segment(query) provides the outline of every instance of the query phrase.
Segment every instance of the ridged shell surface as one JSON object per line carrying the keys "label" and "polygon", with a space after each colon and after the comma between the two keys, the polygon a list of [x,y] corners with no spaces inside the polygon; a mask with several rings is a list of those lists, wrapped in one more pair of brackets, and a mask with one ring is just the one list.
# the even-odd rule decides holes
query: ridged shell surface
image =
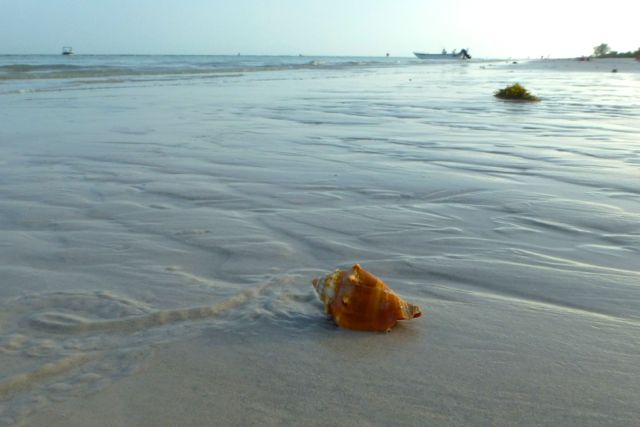
{"label": "ridged shell surface", "polygon": [[333,273],[318,279],[313,279],[312,283],[324,305],[326,313],[332,316],[336,323],[341,327],[350,329],[370,331],[389,331],[400,320],[406,320],[418,317],[422,314],[419,307],[405,301],[389,288],[382,280],[363,269],[360,265],[356,263],[350,271],[337,270]]}

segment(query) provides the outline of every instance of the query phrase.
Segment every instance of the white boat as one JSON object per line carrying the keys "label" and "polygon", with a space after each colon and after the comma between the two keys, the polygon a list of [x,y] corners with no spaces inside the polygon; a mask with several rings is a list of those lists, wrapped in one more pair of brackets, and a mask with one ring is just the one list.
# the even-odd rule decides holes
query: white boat
{"label": "white boat", "polygon": [[71,55],[73,54],[73,50],[72,47],[66,46],[62,48],[62,55]]}
{"label": "white boat", "polygon": [[452,51],[454,52],[449,53],[445,50],[438,54],[428,53],[414,52],[414,55],[420,59],[436,59],[440,60],[442,59],[455,60],[462,59],[464,60],[468,59],[472,59],[468,52],[468,49],[461,49],[460,52]]}

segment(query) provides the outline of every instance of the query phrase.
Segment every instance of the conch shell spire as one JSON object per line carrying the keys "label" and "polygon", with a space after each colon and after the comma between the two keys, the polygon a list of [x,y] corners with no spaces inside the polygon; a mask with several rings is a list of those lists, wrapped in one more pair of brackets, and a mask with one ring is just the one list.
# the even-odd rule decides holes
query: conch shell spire
{"label": "conch shell spire", "polygon": [[418,306],[408,303],[391,290],[381,279],[363,269],[359,264],[355,264],[350,271],[343,271],[338,269],[322,278],[314,278],[312,283],[324,305],[325,312],[331,316],[339,326],[350,329],[372,331],[389,331],[400,320],[408,320],[421,316],[421,310]]}

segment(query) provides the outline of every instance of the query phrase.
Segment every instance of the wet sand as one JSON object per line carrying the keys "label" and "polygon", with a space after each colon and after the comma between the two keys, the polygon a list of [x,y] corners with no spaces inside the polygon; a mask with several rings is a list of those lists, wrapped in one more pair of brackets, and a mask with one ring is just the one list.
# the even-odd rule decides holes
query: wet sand
{"label": "wet sand", "polygon": [[305,331],[281,330],[256,325],[249,331],[208,331],[198,339],[157,346],[138,372],[94,394],[56,404],[31,418],[27,425],[103,426],[206,425],[271,425],[294,424],[317,425],[450,425],[634,425],[638,408],[630,392],[637,388],[637,378],[632,375],[638,356],[629,325],[584,314],[568,314],[564,310],[503,301],[487,301],[481,297],[462,293],[429,305],[429,317],[424,325],[401,325],[390,334],[367,334],[334,329],[329,323]]}
{"label": "wet sand", "polygon": [[[537,61],[517,64],[485,63],[261,72],[214,79],[127,82],[0,96],[3,126],[0,130],[0,230],[0,426],[152,425],[633,425],[640,410],[640,286],[640,192],[639,188],[640,72],[634,62],[624,62],[614,74],[587,63]],[[424,315],[385,334],[342,331],[326,318],[309,282],[313,277],[357,262],[385,280],[399,294],[422,307]],[[515,104],[494,99],[492,92],[516,80],[543,99],[539,104]]]}

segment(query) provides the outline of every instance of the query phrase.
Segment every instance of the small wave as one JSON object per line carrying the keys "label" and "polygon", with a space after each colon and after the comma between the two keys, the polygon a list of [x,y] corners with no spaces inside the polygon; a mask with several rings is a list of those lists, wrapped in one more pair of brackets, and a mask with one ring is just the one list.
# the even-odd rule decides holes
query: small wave
{"label": "small wave", "polygon": [[[140,78],[163,75],[172,76],[180,76],[228,73],[242,73],[268,71],[282,71],[314,68],[331,69],[339,69],[353,67],[364,67],[391,66],[399,64],[377,58],[331,57],[302,58],[298,57],[166,57],[142,56],[138,57],[108,56],[74,57],[74,64],[57,62],[59,59],[45,58],[44,62],[38,63],[42,58],[26,58],[14,63],[6,63],[0,66],[0,81],[50,79],[106,78],[110,77],[133,76]],[[3,59],[0,55],[0,65]],[[30,60],[35,63],[26,62]]]}
{"label": "small wave", "polygon": [[52,71],[63,70],[76,69],[87,68],[81,66],[70,64],[24,64],[21,63],[17,64],[1,65],[0,67],[0,71],[13,72],[21,72],[44,71]]}

